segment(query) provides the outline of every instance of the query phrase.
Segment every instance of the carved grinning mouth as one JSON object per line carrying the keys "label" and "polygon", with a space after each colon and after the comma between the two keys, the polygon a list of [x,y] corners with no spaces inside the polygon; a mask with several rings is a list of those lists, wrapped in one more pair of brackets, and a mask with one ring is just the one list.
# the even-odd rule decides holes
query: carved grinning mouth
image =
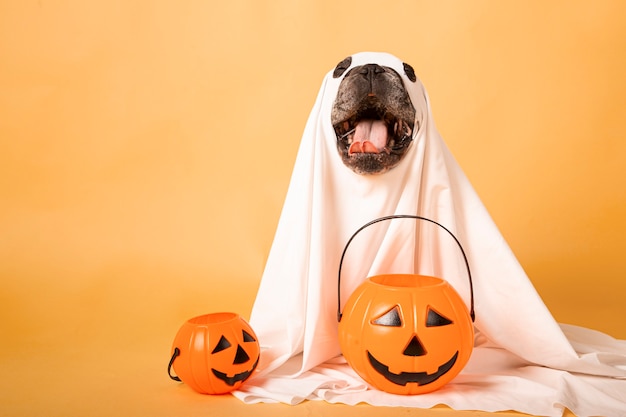
{"label": "carved grinning mouth", "polygon": [[399,154],[410,144],[414,124],[397,117],[391,112],[375,97],[370,96],[351,117],[334,125],[335,132],[338,140],[351,156],[356,154],[367,153],[374,153]]}
{"label": "carved grinning mouth", "polygon": [[389,367],[380,362],[369,352],[367,352],[370,363],[374,369],[392,383],[404,386],[409,382],[416,383],[419,385],[425,385],[435,381],[450,370],[456,362],[458,355],[458,350],[452,358],[438,368],[436,372],[432,374],[428,374],[427,372],[401,372],[400,374],[396,374],[389,371]]}
{"label": "carved grinning mouth", "polygon": [[235,376],[230,377],[225,373],[218,371],[215,369],[211,369],[214,375],[218,378],[223,381],[229,386],[234,386],[238,382],[246,380],[252,373],[256,367],[258,363],[258,358],[257,360],[249,371],[242,372],[234,375]]}

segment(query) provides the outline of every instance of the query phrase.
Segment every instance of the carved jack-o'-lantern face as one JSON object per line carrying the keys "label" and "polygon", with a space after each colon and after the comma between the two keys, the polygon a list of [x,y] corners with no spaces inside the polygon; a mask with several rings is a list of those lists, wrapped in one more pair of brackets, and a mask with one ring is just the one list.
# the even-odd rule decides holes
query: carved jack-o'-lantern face
{"label": "carved jack-o'-lantern face", "polygon": [[347,361],[361,377],[378,389],[397,394],[418,394],[433,391],[453,379],[469,360],[473,346],[473,326],[467,309],[461,298],[447,282],[438,278],[418,275],[383,275],[369,278],[353,294],[346,304],[339,328],[341,349]]}
{"label": "carved jack-o'-lantern face", "polygon": [[[211,351],[212,359],[212,366],[211,370],[214,376],[224,382],[227,386],[232,387],[248,378],[256,366],[259,358],[258,349],[255,347],[256,337],[243,329],[239,332],[237,328],[230,336],[231,340],[222,334],[215,348]],[[248,350],[254,350],[257,358],[253,360],[242,346],[249,345]],[[229,375],[228,371],[233,374]]]}
{"label": "carved jack-o'-lantern face", "polygon": [[257,366],[260,354],[260,347],[255,334],[247,322],[234,313],[217,313],[196,317],[186,322],[177,333],[172,349],[173,356],[170,362],[179,378],[185,383],[198,392],[212,394],[219,394],[229,392],[236,389],[249,377]]}

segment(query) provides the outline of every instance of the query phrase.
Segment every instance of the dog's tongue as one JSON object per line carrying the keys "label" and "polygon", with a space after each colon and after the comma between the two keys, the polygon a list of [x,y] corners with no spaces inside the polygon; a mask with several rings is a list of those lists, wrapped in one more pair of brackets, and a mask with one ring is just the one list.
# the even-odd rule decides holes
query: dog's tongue
{"label": "dog's tongue", "polygon": [[379,153],[387,145],[387,128],[384,122],[380,120],[363,119],[356,126],[353,138],[353,142],[349,149],[349,154],[358,153]]}

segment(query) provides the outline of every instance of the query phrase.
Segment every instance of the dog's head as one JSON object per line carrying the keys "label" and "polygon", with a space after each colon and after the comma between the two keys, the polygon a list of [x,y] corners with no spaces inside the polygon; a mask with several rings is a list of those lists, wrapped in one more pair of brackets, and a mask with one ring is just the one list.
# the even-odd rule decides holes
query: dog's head
{"label": "dog's head", "polygon": [[[344,164],[358,174],[381,174],[398,165],[406,153],[412,141],[415,124],[416,111],[410,99],[402,78],[395,69],[373,63],[356,66],[349,69],[353,59],[349,57],[339,63],[333,73],[333,78],[344,77],[340,84],[336,98],[331,111],[331,121],[337,137],[337,148]],[[412,82],[417,81],[412,66],[403,63],[403,69],[407,78]]]}

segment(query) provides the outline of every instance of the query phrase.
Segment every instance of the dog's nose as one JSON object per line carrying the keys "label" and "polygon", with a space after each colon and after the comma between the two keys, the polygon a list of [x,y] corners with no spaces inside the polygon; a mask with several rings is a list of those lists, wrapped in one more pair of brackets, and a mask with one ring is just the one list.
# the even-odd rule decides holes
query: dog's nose
{"label": "dog's nose", "polygon": [[378,74],[385,72],[384,68],[377,64],[367,64],[362,66],[359,72],[361,74],[367,78],[371,79],[373,78]]}
{"label": "dog's nose", "polygon": [[375,64],[367,64],[362,66],[358,73],[368,80],[370,87],[370,94],[373,94],[373,84],[378,74],[384,73],[385,72],[384,68],[379,65]]}

